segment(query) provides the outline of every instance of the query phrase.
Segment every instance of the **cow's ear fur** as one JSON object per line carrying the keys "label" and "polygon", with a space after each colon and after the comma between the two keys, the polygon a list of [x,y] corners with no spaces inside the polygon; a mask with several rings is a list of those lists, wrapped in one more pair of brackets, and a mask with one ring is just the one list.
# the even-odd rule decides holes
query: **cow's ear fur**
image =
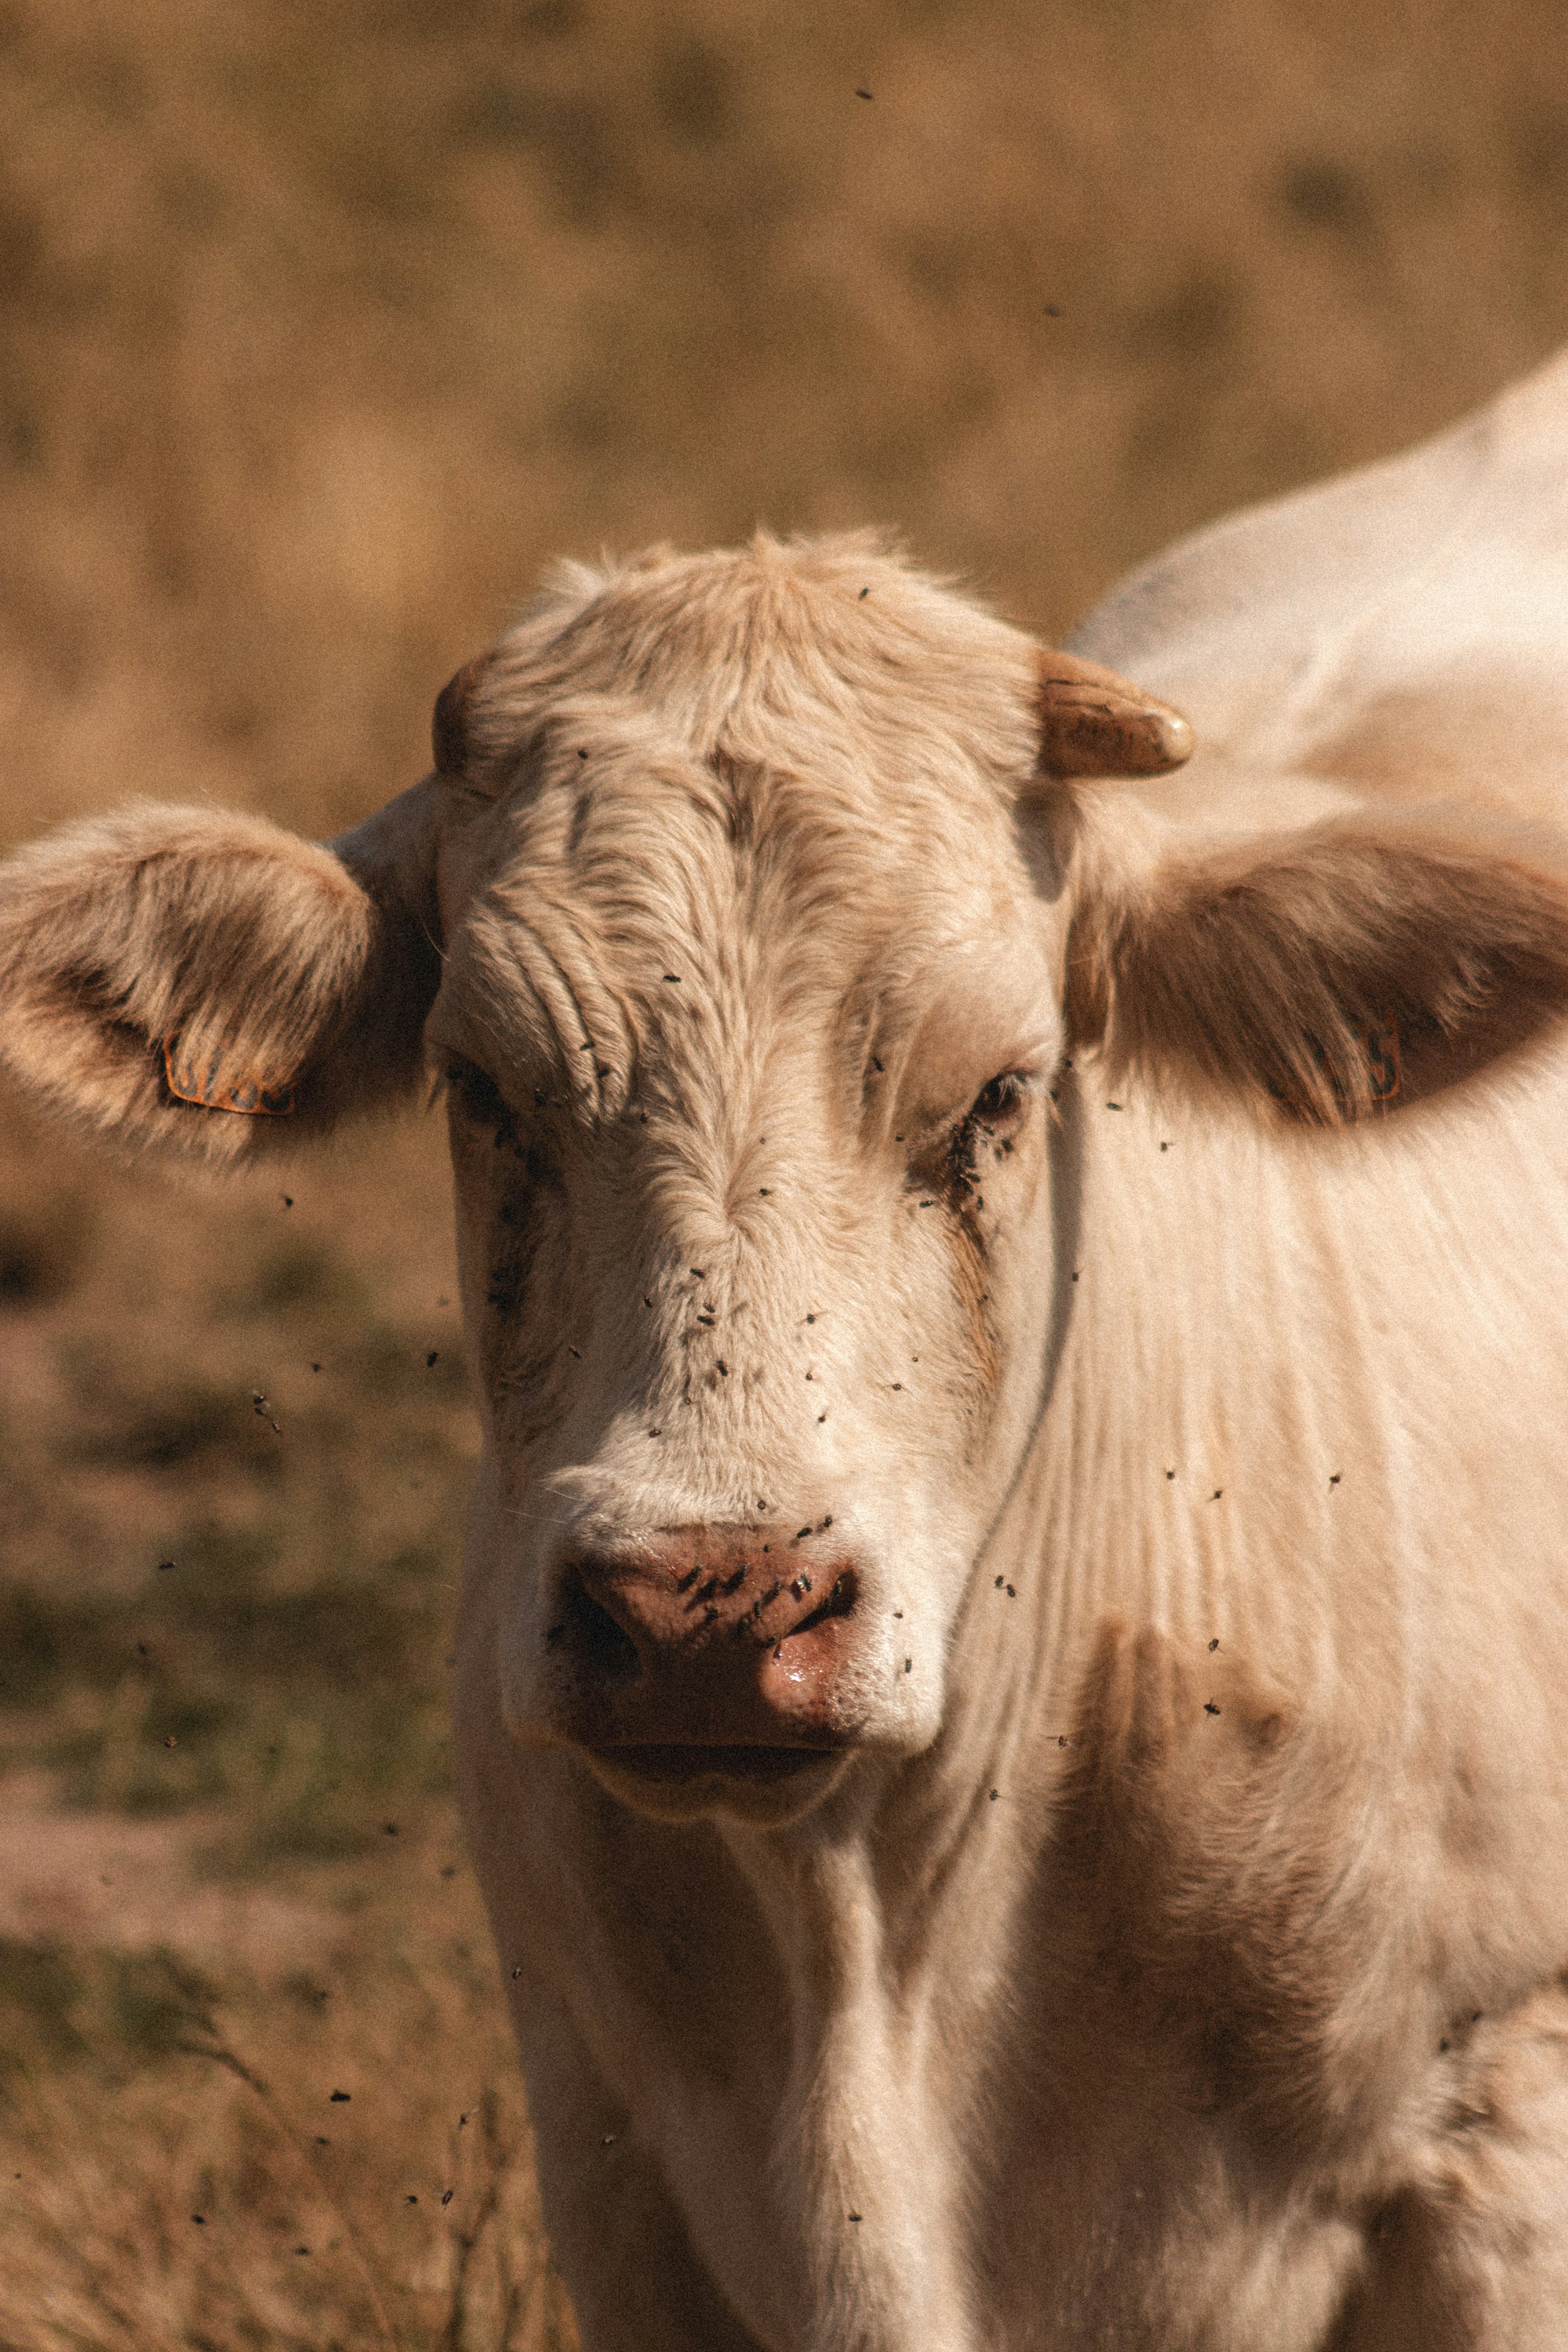
{"label": "cow's ear fur", "polygon": [[1568,854],[1552,836],[1510,834],[1479,818],[1360,814],[1232,844],[1196,844],[1142,813],[1073,795],[1067,814],[1073,907],[1064,983],[1069,1037],[1107,1055],[1110,1073],[1207,1097],[1246,1099],[1268,1114],[1332,1125],[1419,1099],[1508,1056],[1568,1014]]}
{"label": "cow's ear fur", "polygon": [[[441,788],[429,782],[407,793],[334,845],[316,845],[253,816],[144,803],[64,829],[0,865],[0,1060],[39,1105],[123,1150],[160,1151],[221,1165],[310,1139],[352,1113],[393,1102],[420,1077],[422,1023],[438,981],[433,851]],[[202,1108],[178,1092],[256,1108]]]}

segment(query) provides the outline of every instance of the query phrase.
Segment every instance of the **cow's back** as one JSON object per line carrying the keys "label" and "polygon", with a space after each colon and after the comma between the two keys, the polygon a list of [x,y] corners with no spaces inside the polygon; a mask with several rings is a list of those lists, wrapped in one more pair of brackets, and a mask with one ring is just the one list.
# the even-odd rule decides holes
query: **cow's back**
{"label": "cow's back", "polygon": [[1562,354],[1462,425],[1394,459],[1228,518],[1179,543],[1115,590],[1072,640],[1080,652],[1138,676],[1191,716],[1199,747],[1183,778],[1148,792],[1152,803],[1184,815],[1250,825],[1289,822],[1356,801],[1478,801],[1510,814],[1562,818],[1568,811],[1568,359]]}

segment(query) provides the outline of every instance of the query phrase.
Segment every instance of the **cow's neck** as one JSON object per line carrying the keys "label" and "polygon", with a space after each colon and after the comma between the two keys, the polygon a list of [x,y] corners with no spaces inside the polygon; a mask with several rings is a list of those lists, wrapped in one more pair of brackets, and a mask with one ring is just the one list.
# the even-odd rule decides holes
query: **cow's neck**
{"label": "cow's neck", "polygon": [[[763,1836],[739,1831],[727,1842],[761,1902],[788,1989],[792,2049],[788,2081],[774,2133],[773,2169],[789,2171],[795,2206],[805,2215],[816,2341],[900,2352],[967,2347],[964,2120],[984,2102],[994,2029],[1008,2011],[1006,1980],[1015,1925],[1031,1874],[1038,1824],[1020,1837],[1020,1776],[1004,1765],[1020,1754],[1031,1676],[984,1670],[984,1642],[961,1634],[949,1719],[934,1748],[915,1759],[865,1761],[844,1795],[793,1831]],[[1011,1508],[986,1555],[1016,1588],[1028,1549]],[[1013,1605],[1008,1623],[1020,1660],[1028,1644],[1027,1612]]]}

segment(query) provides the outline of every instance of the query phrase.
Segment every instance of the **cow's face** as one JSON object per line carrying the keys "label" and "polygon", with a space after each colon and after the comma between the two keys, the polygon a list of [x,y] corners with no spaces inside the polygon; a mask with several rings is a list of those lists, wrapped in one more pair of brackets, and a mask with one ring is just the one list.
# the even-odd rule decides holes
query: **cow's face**
{"label": "cow's face", "polygon": [[578,1743],[617,1794],[668,1813],[716,1802],[774,1816],[822,1792],[857,1748],[920,1749],[940,1726],[952,1619],[1037,1412],[1050,1307],[1052,1087],[1061,1053],[1062,896],[1047,846],[1020,825],[1016,803],[1038,765],[1036,648],[972,613],[955,646],[952,606],[884,559],[769,551],[626,574],[520,631],[468,718],[490,753],[456,807],[443,857],[444,975],[426,1039],[447,1078],[466,1301],[489,1444],[476,1537],[497,1599],[503,1710],[518,1740]]}
{"label": "cow's face", "polygon": [[1042,1409],[1055,1293],[1053,1087],[1066,1042],[1116,1088],[1128,1074],[1260,1123],[1378,1115],[1453,1085],[1520,1048],[1568,1008],[1568,899],[1548,845],[1398,811],[1209,845],[1062,777],[1158,772],[1184,753],[1182,723],[1123,683],[1039,648],[863,543],[837,541],[572,574],[437,705],[437,773],[328,850],[250,818],[146,806],[66,831],[0,868],[0,1053],[37,1098],[122,1147],[242,1161],[409,1089],[433,1056],[447,1080],[472,1354],[488,1436],[471,1534],[468,1653],[520,1742],[571,1743],[627,1803],[671,1816],[719,1808],[777,1822],[810,1807],[863,1750],[917,1751],[942,1725],[949,1639]]}

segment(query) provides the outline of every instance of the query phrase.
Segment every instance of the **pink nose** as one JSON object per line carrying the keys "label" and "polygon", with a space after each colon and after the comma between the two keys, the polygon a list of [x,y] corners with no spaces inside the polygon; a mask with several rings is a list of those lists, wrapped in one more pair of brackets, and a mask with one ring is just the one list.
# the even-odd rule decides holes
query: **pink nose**
{"label": "pink nose", "polygon": [[583,1554],[567,1562],[546,1643],[557,1673],[568,1682],[574,1736],[591,1748],[690,1747],[831,1748],[846,1743],[835,1725],[836,1705],[858,1594],[856,1568],[828,1533],[829,1524],[782,1536],[749,1528],[700,1526],[662,1531],[657,1544],[622,1557],[607,1552]]}

